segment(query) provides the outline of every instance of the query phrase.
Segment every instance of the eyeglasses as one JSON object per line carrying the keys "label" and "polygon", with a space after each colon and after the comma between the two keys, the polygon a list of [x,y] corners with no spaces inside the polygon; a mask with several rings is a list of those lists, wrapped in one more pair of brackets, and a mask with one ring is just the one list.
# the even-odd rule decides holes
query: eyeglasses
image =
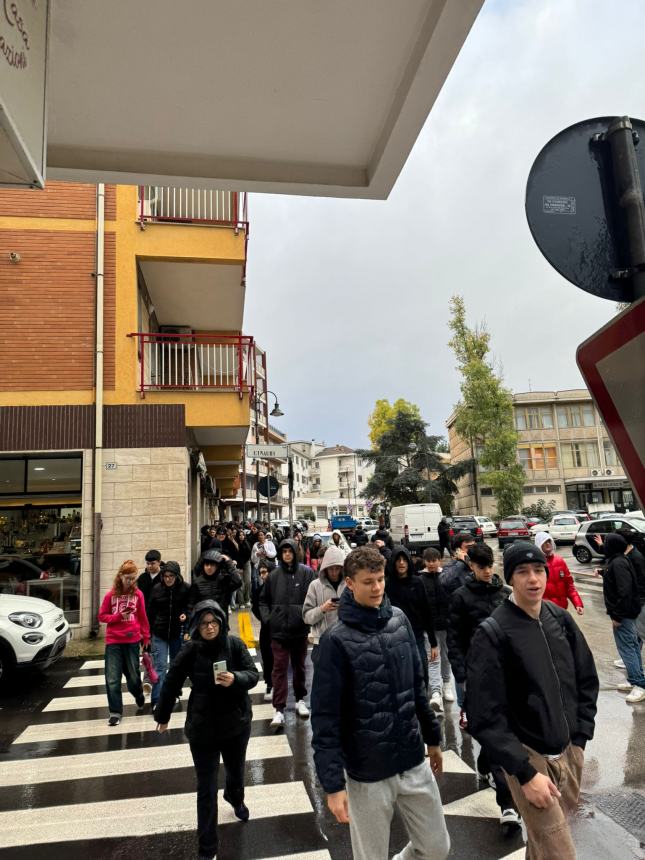
{"label": "eyeglasses", "polygon": [[202,629],[206,629],[211,627],[215,628],[219,628],[220,625],[218,621],[214,620],[212,621],[208,621],[200,622],[199,627]]}
{"label": "eyeglasses", "polygon": [[134,581],[138,578],[136,576],[126,575],[122,575],[122,579],[125,581]]}

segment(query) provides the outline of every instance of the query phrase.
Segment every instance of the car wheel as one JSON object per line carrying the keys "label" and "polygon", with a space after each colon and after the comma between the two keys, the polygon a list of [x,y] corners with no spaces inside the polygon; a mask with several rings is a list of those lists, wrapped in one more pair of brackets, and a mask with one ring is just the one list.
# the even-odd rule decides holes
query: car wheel
{"label": "car wheel", "polygon": [[573,547],[573,554],[578,562],[584,564],[590,563],[592,559],[592,555],[589,549],[583,546],[578,545]]}
{"label": "car wheel", "polygon": [[4,643],[0,642],[0,686],[8,679],[15,667],[15,657],[10,647]]}

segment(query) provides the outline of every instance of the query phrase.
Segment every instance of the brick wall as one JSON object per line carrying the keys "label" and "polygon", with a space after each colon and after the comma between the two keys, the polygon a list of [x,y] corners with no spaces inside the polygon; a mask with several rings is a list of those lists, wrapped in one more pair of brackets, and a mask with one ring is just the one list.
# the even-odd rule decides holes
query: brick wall
{"label": "brick wall", "polygon": [[[96,219],[96,186],[92,184],[69,183],[53,181],[48,181],[44,190],[22,189],[0,189],[0,216],[37,217],[76,219]],[[116,185],[106,185],[105,210],[106,218],[113,221],[116,217]]]}
{"label": "brick wall", "polygon": [[[23,230],[0,230],[0,389],[4,391],[17,390],[80,390],[93,388],[95,292],[95,231],[77,232]],[[115,235],[105,234],[105,388],[114,388],[115,366]],[[21,261],[16,264],[10,262],[9,255],[13,250],[21,255]]]}

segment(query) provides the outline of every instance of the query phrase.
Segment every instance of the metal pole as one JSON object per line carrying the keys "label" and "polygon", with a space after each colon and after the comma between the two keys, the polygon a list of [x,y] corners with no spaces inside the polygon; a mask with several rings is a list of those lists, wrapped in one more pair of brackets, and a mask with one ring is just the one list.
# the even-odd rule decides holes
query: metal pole
{"label": "metal pole", "polygon": [[290,448],[288,445],[288,494],[289,516],[290,527],[293,528],[294,517],[293,512],[293,463]]}
{"label": "metal pole", "polygon": [[[260,496],[259,489],[260,471],[259,460],[256,456],[255,462],[256,466],[256,520],[261,520],[260,511]],[[259,430],[258,407],[258,398],[256,394],[254,402],[255,424],[255,437],[256,445],[259,444]]]}
{"label": "metal pole", "polygon": [[622,117],[610,125],[606,134],[611,150],[613,169],[619,208],[624,210],[630,259],[632,270],[633,301],[645,296],[645,206],[636,156],[634,134],[629,117]]}

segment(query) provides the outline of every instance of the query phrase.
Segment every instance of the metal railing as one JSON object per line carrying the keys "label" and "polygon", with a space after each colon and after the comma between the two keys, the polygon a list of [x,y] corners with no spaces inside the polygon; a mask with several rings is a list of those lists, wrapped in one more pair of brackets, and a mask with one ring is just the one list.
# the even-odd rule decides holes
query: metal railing
{"label": "metal railing", "polygon": [[255,353],[254,338],[242,335],[170,334],[138,332],[128,335],[137,339],[139,363],[139,392],[178,389],[198,391],[236,391],[241,396],[252,391],[255,384]]}
{"label": "metal railing", "polygon": [[236,228],[248,228],[248,200],[246,192],[240,192],[170,186],[139,186],[139,221],[144,222],[158,222],[208,224],[215,225],[232,226]]}

